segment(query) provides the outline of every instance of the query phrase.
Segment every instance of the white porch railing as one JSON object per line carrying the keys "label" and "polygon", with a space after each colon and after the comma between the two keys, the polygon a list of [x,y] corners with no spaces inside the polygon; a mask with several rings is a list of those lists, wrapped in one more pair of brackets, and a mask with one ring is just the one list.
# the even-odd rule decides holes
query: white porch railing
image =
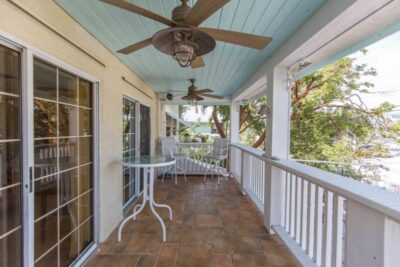
{"label": "white porch railing", "polygon": [[[184,143],[182,142],[177,144],[179,153],[183,153],[188,155],[188,158],[179,163],[178,163],[180,167],[186,170],[186,175],[204,175],[208,167],[210,167],[208,162],[205,160],[204,156],[212,151],[213,147],[213,143]],[[227,162],[223,162],[221,167],[226,171],[227,166]],[[164,171],[168,169],[166,168],[161,170]]]}
{"label": "white porch railing", "polygon": [[192,175],[201,175],[205,173],[207,167],[207,163],[204,159],[204,156],[208,153],[212,151],[213,143],[178,143],[178,149],[180,153],[185,153],[188,155],[188,159],[185,159],[181,167],[185,169],[187,174]]}
{"label": "white porch railing", "polygon": [[253,201],[262,213],[264,212],[264,201],[265,183],[264,185],[265,177],[265,169],[266,165],[265,158],[262,156],[264,152],[258,149],[247,146],[235,144],[231,146],[230,157],[230,171],[233,176],[239,182],[243,194],[248,194]]}
{"label": "white porch railing", "polygon": [[[264,210],[279,209],[280,223],[271,227],[301,263],[306,266],[396,266],[400,260],[398,252],[400,237],[400,196],[385,191],[342,176],[304,165],[291,160],[273,160],[262,157],[263,151],[258,150],[241,144],[231,144],[230,171],[242,187],[242,191],[248,194],[263,213],[265,204],[264,195],[274,190],[281,192],[280,207],[270,207]],[[266,188],[264,181],[271,178],[266,176],[265,172],[270,167],[279,173],[280,183],[278,188]]]}

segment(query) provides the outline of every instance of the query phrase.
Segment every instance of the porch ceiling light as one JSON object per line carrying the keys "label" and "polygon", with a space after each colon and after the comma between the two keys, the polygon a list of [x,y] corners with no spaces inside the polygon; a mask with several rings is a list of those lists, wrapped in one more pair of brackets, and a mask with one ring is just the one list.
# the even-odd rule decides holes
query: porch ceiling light
{"label": "porch ceiling light", "polygon": [[175,40],[171,45],[171,54],[174,59],[178,62],[181,67],[186,67],[191,66],[192,62],[197,58],[198,46],[193,39],[193,34],[189,31],[184,31],[180,32],[173,32],[173,39]]}
{"label": "porch ceiling light", "polygon": [[162,30],[155,34],[152,39],[152,42],[155,48],[164,53],[171,56],[178,62],[180,66],[185,67],[191,66],[192,62],[197,58],[210,52],[214,49],[216,44],[214,39],[207,34],[198,30],[198,29],[186,26],[182,27],[176,27]]}

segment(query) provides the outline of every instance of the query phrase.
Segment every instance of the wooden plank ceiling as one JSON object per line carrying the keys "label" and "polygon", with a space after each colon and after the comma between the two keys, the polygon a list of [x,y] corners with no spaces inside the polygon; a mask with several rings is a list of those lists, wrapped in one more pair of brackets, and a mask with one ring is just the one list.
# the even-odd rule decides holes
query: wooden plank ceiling
{"label": "wooden plank ceiling", "polygon": [[[189,85],[188,78],[196,78],[198,88],[210,88],[218,94],[225,96],[231,96],[266,59],[322,5],[325,0],[232,0],[204,22],[201,26],[251,33],[272,37],[273,41],[268,47],[261,51],[235,45],[218,42],[215,50],[203,57],[207,67],[198,69],[182,68],[170,57],[159,52],[152,46],[143,49],[129,55],[122,55],[114,52],[133,43],[150,37],[156,32],[165,28],[165,25],[104,3],[97,0],[54,0],[93,35],[118,57],[134,72],[157,92],[165,92],[177,90],[186,90]],[[180,4],[180,0],[127,0],[169,18],[173,8]],[[194,4],[197,0],[189,0],[190,5]]]}

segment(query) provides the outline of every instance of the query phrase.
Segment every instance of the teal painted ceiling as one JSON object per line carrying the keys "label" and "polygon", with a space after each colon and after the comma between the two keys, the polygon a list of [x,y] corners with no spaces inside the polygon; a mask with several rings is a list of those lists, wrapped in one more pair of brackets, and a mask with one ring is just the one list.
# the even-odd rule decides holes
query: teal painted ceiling
{"label": "teal painted ceiling", "polygon": [[[326,0],[232,0],[206,20],[201,26],[244,32],[273,37],[273,42],[262,51],[225,43],[218,42],[215,50],[203,57],[207,66],[199,69],[182,68],[170,57],[161,53],[152,46],[147,47],[129,55],[117,54],[114,52],[133,43],[149,38],[156,32],[167,27],[162,24],[149,19],[104,3],[97,0],[54,0],[66,11],[128,66],[134,72],[157,92],[165,92],[177,90],[185,90],[189,85],[188,78],[197,78],[197,88],[210,88],[220,95],[231,96],[283,42],[319,8]],[[173,8],[180,4],[180,0],[127,0],[169,18]],[[196,0],[190,0],[189,2],[192,7]]]}

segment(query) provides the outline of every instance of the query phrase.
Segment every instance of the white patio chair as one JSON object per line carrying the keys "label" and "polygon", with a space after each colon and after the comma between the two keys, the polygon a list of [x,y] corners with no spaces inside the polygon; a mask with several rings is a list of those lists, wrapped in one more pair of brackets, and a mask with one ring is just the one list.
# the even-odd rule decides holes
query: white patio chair
{"label": "white patio chair", "polygon": [[161,152],[163,156],[170,156],[176,160],[176,163],[170,167],[163,171],[162,180],[163,183],[166,172],[167,173],[173,174],[175,177],[175,184],[177,184],[177,178],[178,174],[183,174],[185,178],[185,182],[186,180],[187,182],[186,171],[183,167],[184,160],[188,158],[188,154],[186,153],[179,153],[177,143],[175,139],[171,137],[163,137],[165,138],[161,138]]}
{"label": "white patio chair", "polygon": [[209,153],[204,156],[204,158],[208,163],[206,166],[206,171],[204,175],[204,182],[206,182],[206,174],[211,173],[213,179],[215,173],[218,175],[218,184],[220,184],[220,175],[224,175],[225,176],[225,180],[227,180],[227,171],[223,168],[221,166],[221,162],[227,159],[228,159],[229,149],[229,143],[228,139],[222,138],[218,138],[214,140],[212,152]]}

